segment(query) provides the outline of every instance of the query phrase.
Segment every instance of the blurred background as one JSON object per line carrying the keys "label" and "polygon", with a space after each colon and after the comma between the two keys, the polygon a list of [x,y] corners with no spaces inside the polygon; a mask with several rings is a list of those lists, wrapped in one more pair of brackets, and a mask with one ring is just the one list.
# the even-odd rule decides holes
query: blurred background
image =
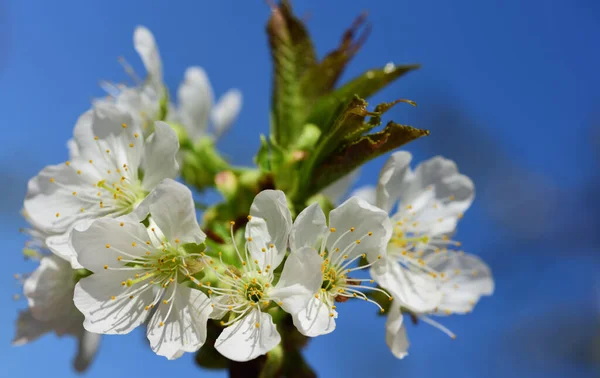
{"label": "blurred background", "polygon": [[[362,10],[368,10],[373,29],[369,39],[343,76],[347,79],[369,68],[388,63],[422,63],[422,69],[406,76],[371,100],[371,104],[398,98],[414,99],[419,107],[397,106],[387,114],[394,121],[432,130],[430,136],[407,146],[418,161],[440,154],[457,161],[461,171],[474,179],[478,190],[476,201],[459,226],[458,236],[466,251],[480,255],[491,265],[496,281],[496,295],[483,299],[472,314],[441,319],[459,337],[453,341],[429,325],[409,326],[410,355],[402,361],[394,359],[384,341],[384,319],[365,303],[346,303],[335,333],[312,340],[305,352],[308,360],[321,377],[538,377],[600,377],[600,179],[598,162],[600,143],[600,4],[597,0],[409,1],[346,2],[298,1],[293,2],[297,13],[304,16],[321,55],[336,45],[343,31]],[[10,347],[18,310],[26,307],[25,300],[12,300],[21,289],[12,275],[33,270],[36,265],[23,260],[20,251],[26,239],[17,229],[26,225],[19,215],[28,180],[46,165],[67,160],[66,142],[77,117],[89,107],[92,98],[104,95],[98,85],[99,80],[128,80],[116,58],[123,55],[141,75],[145,74],[131,43],[134,27],[141,23],[154,32],[162,56],[166,83],[174,94],[186,67],[199,64],[207,70],[217,96],[235,86],[244,93],[244,105],[238,121],[220,143],[222,150],[234,163],[249,164],[259,144],[258,132],[267,133],[271,67],[264,28],[270,10],[263,1],[197,1],[161,2],[105,0],[101,2],[0,1],[0,131],[0,235],[5,259],[0,266],[0,297],[4,298],[0,318],[0,360],[5,376],[20,378],[39,376],[70,377],[76,340],[48,335],[25,347]],[[170,376],[226,377],[226,372],[204,371],[195,366],[192,353],[172,362],[154,355],[146,345],[142,331],[123,337],[105,336],[98,356],[87,377]],[[374,184],[385,157],[368,163],[357,185]]]}

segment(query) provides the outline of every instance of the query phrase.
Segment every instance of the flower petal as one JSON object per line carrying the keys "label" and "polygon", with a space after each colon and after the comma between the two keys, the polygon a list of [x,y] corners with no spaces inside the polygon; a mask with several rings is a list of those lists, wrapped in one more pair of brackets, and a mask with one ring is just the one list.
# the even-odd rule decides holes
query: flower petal
{"label": "flower petal", "polygon": [[404,151],[400,151],[392,154],[381,170],[377,186],[376,201],[377,206],[389,213],[394,204],[405,191],[412,174],[409,166],[412,156],[409,152]]}
{"label": "flower petal", "polygon": [[338,204],[344,200],[351,187],[356,181],[360,173],[360,169],[355,169],[355,170],[344,176],[331,184],[322,190],[321,193],[333,203]]}
{"label": "flower petal", "polygon": [[147,333],[152,349],[156,354],[172,359],[178,358],[185,352],[195,352],[205,343],[207,332],[207,321],[212,311],[211,300],[202,292],[182,285],[172,284],[166,291],[162,298],[170,298],[168,304],[161,303],[149,323]]}
{"label": "flower petal", "polygon": [[33,316],[40,321],[49,321],[58,318],[68,316],[70,312],[75,311],[72,298],[74,285],[73,274],[70,264],[58,256],[50,255],[41,259],[39,267],[28,277],[24,283],[24,294],[27,299],[30,310]]}
{"label": "flower petal", "polygon": [[88,332],[108,334],[125,334],[130,332],[145,321],[149,312],[144,308],[151,304],[154,298],[151,286],[142,290],[136,286],[129,287],[122,283],[133,277],[136,272],[144,274],[142,270],[134,270],[114,271],[110,270],[94,274],[88,277],[81,279],[75,287],[74,298],[75,306],[85,315],[84,327]]}
{"label": "flower petal", "polygon": [[215,347],[223,356],[234,361],[242,362],[251,360],[268,352],[280,343],[281,338],[270,314],[266,313],[262,313],[257,308],[242,319],[234,323],[223,330],[215,342]]}
{"label": "flower petal", "polygon": [[295,314],[304,309],[321,286],[323,281],[321,267],[323,260],[314,248],[306,246],[294,251],[287,258],[279,281],[273,290],[268,295],[276,299],[281,302],[281,307],[287,312],[291,314]]}
{"label": "flower petal", "polygon": [[314,337],[330,333],[335,330],[336,324],[337,312],[329,307],[327,304],[320,299],[313,297],[305,308],[293,316],[293,322],[299,332],[306,336]]}
{"label": "flower petal", "polygon": [[414,272],[402,266],[397,262],[387,257],[385,269],[371,268],[371,275],[379,285],[390,292],[394,298],[394,302],[398,302],[403,306],[416,313],[423,313],[431,311],[438,306],[442,298],[442,293],[438,288],[436,282],[424,272]]}
{"label": "flower petal", "polygon": [[[148,210],[153,220],[167,239],[172,242],[177,240],[181,243],[194,243],[199,244],[205,241],[206,235],[201,231],[197,221],[195,207],[191,191],[184,185],[170,179],[164,179],[146,199]],[[140,207],[146,206],[141,203]]]}
{"label": "flower petal", "polygon": [[374,262],[378,260],[379,256],[385,255],[386,246],[391,237],[392,229],[391,223],[386,212],[376,207],[357,197],[352,197],[330,212],[329,217],[329,226],[335,231],[330,234],[327,240],[327,245],[328,251],[335,251],[338,247],[341,254],[348,255],[349,260],[361,254],[366,254],[368,262]]}
{"label": "flower petal", "polygon": [[[259,260],[259,266],[265,265],[265,258],[274,269],[279,266],[285,256],[287,247],[289,234],[292,227],[291,213],[287,206],[287,202],[284,192],[277,190],[264,190],[256,196],[251,206],[250,212],[251,218],[246,227],[246,238],[249,239],[248,246],[253,258]],[[267,253],[261,251],[265,248]],[[269,247],[272,243],[273,247]]]}
{"label": "flower petal", "polygon": [[209,117],[213,103],[213,91],[208,78],[204,70],[200,67],[189,67],[185,73],[184,80],[181,84],[178,90],[179,112],[180,121],[186,129],[190,138],[194,141],[205,134],[207,130]]}
{"label": "flower petal", "polygon": [[313,203],[302,211],[296,218],[293,224],[290,236],[290,248],[294,251],[306,246],[318,248],[320,240],[328,230],[325,216],[318,203]]}
{"label": "flower petal", "polygon": [[134,32],[134,47],[143,62],[149,76],[150,81],[156,89],[159,89],[162,84],[162,63],[156,42],[150,30],[143,26],[137,26]]}
{"label": "flower petal", "polygon": [[212,110],[211,115],[211,119],[214,129],[215,136],[218,137],[225,133],[231,126],[237,117],[242,107],[242,95],[240,91],[236,89],[231,89],[222,96],[220,98]]}
{"label": "flower petal", "polygon": [[440,254],[432,255],[430,260],[427,262],[429,266],[439,272],[443,272],[447,278],[440,283],[440,290],[444,294],[439,306],[436,314],[441,315],[453,313],[465,313],[470,312],[482,296],[492,295],[494,288],[494,283],[490,268],[477,256],[452,251],[445,254]]}
{"label": "flower petal", "polygon": [[409,342],[406,335],[406,330],[403,323],[403,316],[398,306],[392,306],[386,322],[386,342],[392,353],[396,358],[402,359],[408,355]]}
{"label": "flower petal", "polygon": [[31,179],[28,185],[28,191],[24,203],[24,208],[32,222],[42,229],[54,234],[66,233],[77,221],[101,216],[107,212],[96,203],[90,204],[89,198],[96,198],[97,191],[86,178],[81,176],[72,166],[62,165],[46,166],[36,177]]}
{"label": "flower petal", "polygon": [[20,346],[34,341],[43,335],[49,332],[53,329],[51,322],[43,322],[33,317],[31,311],[28,310],[20,312],[16,324],[16,333],[14,339],[13,337],[12,345],[16,346]]}
{"label": "flower petal", "polygon": [[144,171],[142,186],[145,190],[150,191],[156,187],[163,179],[167,178],[174,179],[177,175],[179,168],[179,164],[177,163],[176,156],[179,150],[179,142],[176,133],[170,126],[163,122],[157,121],[155,125],[154,133],[147,139],[145,145],[144,158],[142,162],[142,168]]}
{"label": "flower petal", "polygon": [[125,265],[120,261],[119,257],[130,259],[145,255],[147,248],[146,243],[149,239],[148,233],[145,227],[140,223],[123,220],[107,218],[103,218],[95,221],[85,230],[74,229],[71,238],[71,244],[77,255],[77,261],[87,269],[95,273],[102,272],[108,268],[121,268]]}
{"label": "flower petal", "polygon": [[377,198],[376,187],[372,186],[368,185],[370,186],[363,186],[358,188],[349,195],[351,196],[355,196],[360,198],[364,200],[368,203],[372,205],[377,205]]}
{"label": "flower petal", "polygon": [[87,370],[94,359],[97,353],[102,335],[98,334],[92,333],[83,330],[79,338],[78,345],[78,351],[76,356],[73,362],[73,366],[76,371],[81,373]]}
{"label": "flower petal", "polygon": [[76,222],[73,227],[63,234],[48,236],[45,240],[46,246],[50,251],[64,260],[70,262],[72,269],[79,269],[84,268],[77,259],[77,253],[73,247],[71,241],[71,237],[73,229],[77,229],[79,231],[83,231],[90,227],[93,220],[86,219]]}

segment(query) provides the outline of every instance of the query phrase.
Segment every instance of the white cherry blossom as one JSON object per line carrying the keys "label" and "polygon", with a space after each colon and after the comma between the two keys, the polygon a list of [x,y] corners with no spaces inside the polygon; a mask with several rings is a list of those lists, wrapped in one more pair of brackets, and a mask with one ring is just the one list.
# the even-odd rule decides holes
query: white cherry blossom
{"label": "white cherry blossom", "polygon": [[[294,314],[303,309],[321,284],[321,261],[317,254],[305,247],[289,254],[278,281],[274,273],[285,257],[290,229],[292,225],[291,216],[283,191],[265,190],[256,196],[251,207],[249,219],[245,232],[246,241],[244,251],[240,252],[235,246],[237,256],[241,263],[241,271],[221,263],[221,270],[209,262],[221,284],[217,287],[211,287],[209,291],[214,303],[214,318],[222,318],[227,312],[231,315],[220,322],[225,328],[216,341],[215,347],[223,356],[236,361],[248,361],[266,353],[279,344],[281,338],[271,316],[266,310],[273,306],[279,306],[288,313]],[[232,223],[232,240],[234,235]]]}
{"label": "white cherry blossom", "polygon": [[[74,368],[78,371],[85,371],[93,360],[98,349],[100,339],[100,335],[88,332],[83,327],[83,316],[75,306],[73,302],[73,295],[76,275],[68,262],[55,255],[46,255],[41,257],[40,264],[24,281],[24,294],[28,303],[28,309],[20,313],[17,322],[17,328],[15,337],[12,345],[22,345],[33,341],[48,332],[55,332],[58,336],[69,335],[75,336],[78,340],[78,352],[73,362]],[[34,240],[34,245],[43,246],[43,240]],[[43,232],[37,232],[40,236]]]}
{"label": "white cherry blossom", "polygon": [[187,251],[186,245],[192,243],[196,245],[203,243],[205,235],[198,226],[191,192],[185,186],[167,178],[154,191],[147,200],[150,217],[148,228],[139,222],[137,218],[129,216],[118,219],[106,218],[98,219],[85,231],[73,231],[72,244],[82,265],[95,274],[79,281],[75,288],[74,303],[85,316],[84,327],[91,332],[107,334],[126,334],[146,321],[151,311],[156,308],[147,326],[147,335],[153,352],[171,359],[179,358],[184,352],[194,352],[202,346],[206,338],[206,323],[212,310],[210,300],[204,293],[189,286],[193,282],[191,267],[200,255]]}
{"label": "white cherry blossom", "polygon": [[[377,302],[371,300],[362,292],[366,290],[380,290],[365,283],[373,283],[373,280],[352,277],[353,272],[380,264],[385,256],[385,249],[391,234],[391,226],[387,213],[356,197],[352,197],[330,212],[328,225],[324,214],[318,204],[313,204],[300,213],[295,220],[290,239],[292,254],[298,251],[317,257],[320,265],[319,284],[307,306],[293,316],[294,324],[302,334],[312,337],[332,332],[336,325],[335,320],[338,316],[336,302],[343,302],[350,298],[357,298],[374,303],[383,311]],[[362,266],[358,265],[359,261],[364,258],[369,263]]]}
{"label": "white cherry blossom", "polygon": [[113,106],[100,105],[82,115],[79,119],[74,131],[74,142],[77,147],[77,154],[71,160],[61,164],[48,166],[29,182],[24,207],[29,218],[40,228],[52,235],[45,240],[52,251],[71,262],[74,268],[81,268],[69,244],[69,233],[74,228],[84,229],[90,220],[105,217],[116,217],[133,212],[152,189],[164,178],[174,178],[178,172],[176,157],[179,146],[175,132],[165,123],[157,122],[154,133],[147,139],[142,138],[140,128],[128,113],[121,111]]}
{"label": "white cherry blossom", "polygon": [[133,42],[135,49],[139,55],[147,72],[146,80],[142,81],[125,61],[122,62],[126,70],[133,79],[136,85],[130,87],[120,84],[103,83],[103,87],[109,94],[108,98],[97,100],[97,102],[109,102],[130,113],[141,125],[146,134],[152,131],[153,122],[157,120],[164,120],[182,125],[193,142],[203,136],[209,134],[209,125],[213,126],[210,134],[216,137],[220,137],[232,125],[240,111],[242,104],[242,96],[240,91],[236,89],[229,90],[214,104],[214,96],[212,87],[204,70],[200,67],[194,66],[187,69],[182,82],[177,92],[178,104],[169,104],[167,89],[163,82],[162,63],[156,41],[150,30],[143,26],[139,26],[135,29]]}
{"label": "white cherry blossom", "polygon": [[375,199],[376,205],[389,213],[394,228],[392,237],[388,246],[385,266],[370,270],[378,284],[394,295],[395,302],[388,318],[386,339],[393,353],[399,358],[405,357],[408,346],[400,306],[423,321],[432,325],[454,338],[454,334],[428,315],[438,315],[463,314],[471,311],[481,296],[492,294],[494,285],[489,267],[478,257],[451,249],[459,247],[460,243],[452,240],[458,221],[474,199],[474,185],[469,178],[459,173],[454,162],[440,157],[433,158],[419,165],[413,172],[410,168],[411,155],[406,152],[397,152],[392,155],[381,171],[377,189],[363,189],[363,193]]}

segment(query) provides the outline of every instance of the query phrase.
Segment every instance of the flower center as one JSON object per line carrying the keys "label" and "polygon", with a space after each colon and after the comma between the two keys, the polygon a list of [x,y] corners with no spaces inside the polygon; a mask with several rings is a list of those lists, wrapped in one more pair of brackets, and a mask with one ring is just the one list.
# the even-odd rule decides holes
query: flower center
{"label": "flower center", "polygon": [[257,303],[261,301],[264,295],[263,290],[263,286],[258,283],[251,283],[246,285],[245,295],[248,300]]}

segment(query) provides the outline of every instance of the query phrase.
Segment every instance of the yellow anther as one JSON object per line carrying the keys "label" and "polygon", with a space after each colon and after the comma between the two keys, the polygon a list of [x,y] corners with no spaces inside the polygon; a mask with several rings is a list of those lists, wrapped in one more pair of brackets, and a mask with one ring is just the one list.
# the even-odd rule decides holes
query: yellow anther
{"label": "yellow anther", "polygon": [[97,140],[95,141],[99,140],[99,137],[98,136],[94,136],[94,140]]}
{"label": "yellow anther", "polygon": [[317,299],[320,297],[318,296],[320,295],[316,294],[313,296]]}
{"label": "yellow anther", "polygon": [[125,280],[124,282],[123,280],[121,283],[121,286],[125,286],[126,284]]}
{"label": "yellow anther", "polygon": [[256,322],[255,325],[256,328],[259,328],[260,327],[260,323],[258,322]]}
{"label": "yellow anther", "polygon": [[355,230],[354,226],[353,228],[352,226],[350,229],[350,232],[354,232]]}
{"label": "yellow anther", "polygon": [[77,170],[76,174],[77,172],[77,174],[81,174],[81,170]]}
{"label": "yellow anther", "polygon": [[152,243],[150,241],[146,241],[146,244],[149,245]]}
{"label": "yellow anther", "polygon": [[108,149],[106,149],[106,153],[109,154],[110,152],[110,150]]}
{"label": "yellow anther", "polygon": [[252,218],[252,216],[250,215],[247,216],[248,221],[250,221]]}
{"label": "yellow anther", "polygon": [[89,162],[91,164],[93,164],[93,160],[90,159]]}
{"label": "yellow anther", "polygon": [[132,242],[131,246],[132,244],[132,247],[135,247],[137,244],[134,242]]}
{"label": "yellow anther", "polygon": [[115,296],[111,296],[111,300],[116,300],[116,297]]}
{"label": "yellow anther", "polygon": [[379,255],[378,254],[377,259],[381,259],[382,257],[383,256]]}
{"label": "yellow anther", "polygon": [[55,215],[58,219],[59,215],[60,217],[60,213],[57,212]]}
{"label": "yellow anther", "polygon": [[368,236],[372,236],[374,234],[372,232],[368,232]]}
{"label": "yellow anther", "polygon": [[164,325],[164,323],[162,321],[159,323],[159,327],[165,326]]}
{"label": "yellow anther", "polygon": [[119,261],[123,260],[122,259],[122,256],[118,256],[117,259]]}
{"label": "yellow anther", "polygon": [[407,208],[409,210],[410,210],[414,207],[412,205],[408,205]]}
{"label": "yellow anther", "polygon": [[50,178],[49,180],[52,184],[53,182],[54,184],[55,180],[54,178]]}
{"label": "yellow anther", "polygon": [[123,129],[127,128],[127,124],[125,123],[123,123],[122,126],[122,128],[125,128]]}
{"label": "yellow anther", "polygon": [[266,252],[266,248],[263,247],[261,250],[262,252]]}
{"label": "yellow anther", "polygon": [[84,212],[86,210],[83,208],[84,207],[80,208],[80,212]]}
{"label": "yellow anther", "polygon": [[145,306],[145,311],[147,311],[151,308],[149,306]]}
{"label": "yellow anther", "polygon": [[105,246],[107,249],[110,248],[110,244],[106,244]]}
{"label": "yellow anther", "polygon": [[247,240],[249,242],[251,242],[253,240],[252,237],[248,237]]}
{"label": "yellow anther", "polygon": [[180,240],[179,239],[175,239],[175,243],[180,243]]}
{"label": "yellow anther", "polygon": [[235,225],[235,222],[233,221],[228,222],[231,224],[229,225],[233,225],[231,226]]}
{"label": "yellow anther", "polygon": [[356,240],[356,244],[360,244],[362,242],[360,240]]}
{"label": "yellow anther", "polygon": [[331,233],[336,232],[336,228],[332,228],[334,227],[330,228],[330,232],[333,232]]}
{"label": "yellow anther", "polygon": [[139,137],[139,134],[138,133],[134,133],[134,137],[137,138]]}
{"label": "yellow anther", "polygon": [[71,162],[70,164],[70,161],[67,161],[65,162],[66,166],[70,166]]}
{"label": "yellow anther", "polygon": [[332,305],[331,308],[333,310],[335,310],[337,307],[334,305]]}
{"label": "yellow anther", "polygon": [[269,248],[274,248],[275,247],[274,244],[269,244]]}
{"label": "yellow anther", "polygon": [[108,269],[108,265],[104,265],[103,269],[104,268],[106,271]]}

